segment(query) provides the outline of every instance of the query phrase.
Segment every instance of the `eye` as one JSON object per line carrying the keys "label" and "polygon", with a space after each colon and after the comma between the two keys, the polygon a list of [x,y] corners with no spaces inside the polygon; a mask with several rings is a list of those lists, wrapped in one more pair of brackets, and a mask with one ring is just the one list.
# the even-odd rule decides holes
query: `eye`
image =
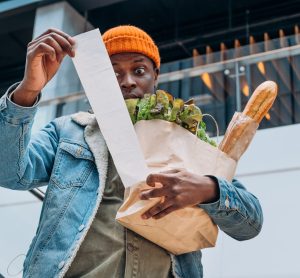
{"label": "eye", "polygon": [[141,75],[145,73],[145,69],[142,67],[140,67],[136,69],[135,72],[136,74]]}
{"label": "eye", "polygon": [[119,77],[121,75],[117,72],[115,72],[116,77]]}

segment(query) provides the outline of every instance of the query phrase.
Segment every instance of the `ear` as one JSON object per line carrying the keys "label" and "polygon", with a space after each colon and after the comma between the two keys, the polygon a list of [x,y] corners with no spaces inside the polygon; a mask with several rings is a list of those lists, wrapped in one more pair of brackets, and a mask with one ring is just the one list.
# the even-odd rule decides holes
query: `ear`
{"label": "ear", "polygon": [[160,71],[159,68],[154,68],[154,75],[155,79],[154,77],[155,84],[156,88],[158,84],[158,76]]}

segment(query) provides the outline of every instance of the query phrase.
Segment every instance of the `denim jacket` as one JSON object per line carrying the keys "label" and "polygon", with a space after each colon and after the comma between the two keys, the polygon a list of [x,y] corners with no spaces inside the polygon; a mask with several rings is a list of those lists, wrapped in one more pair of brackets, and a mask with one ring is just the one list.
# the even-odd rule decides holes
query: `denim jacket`
{"label": "denim jacket", "polygon": [[[24,262],[23,277],[49,278],[56,277],[63,277],[71,264],[94,218],[100,204],[105,183],[107,171],[108,151],[105,143],[93,114],[82,112],[69,116],[65,116],[54,120],[33,136],[31,136],[31,128],[38,103],[31,107],[27,108],[19,106],[9,100],[8,95],[17,85],[13,85],[0,100],[0,185],[14,190],[27,190],[44,185],[48,185],[41,213],[38,227]],[[260,232],[263,220],[261,207],[257,198],[247,191],[243,185],[237,180],[230,182],[216,177],[219,184],[220,192],[220,199],[214,203],[200,205],[210,216],[220,229],[230,236],[238,240],[246,240],[254,237]],[[203,277],[203,270],[201,262],[201,250],[176,256],[171,255],[173,273],[175,277],[188,278],[196,278]]]}

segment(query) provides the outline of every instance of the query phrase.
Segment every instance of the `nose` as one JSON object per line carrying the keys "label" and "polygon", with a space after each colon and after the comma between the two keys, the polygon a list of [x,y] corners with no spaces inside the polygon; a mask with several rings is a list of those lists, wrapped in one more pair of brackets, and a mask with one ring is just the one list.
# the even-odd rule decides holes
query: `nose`
{"label": "nose", "polygon": [[120,81],[120,85],[121,89],[124,89],[129,91],[137,87],[137,84],[135,78],[131,75],[133,74],[127,73],[126,75],[125,73]]}

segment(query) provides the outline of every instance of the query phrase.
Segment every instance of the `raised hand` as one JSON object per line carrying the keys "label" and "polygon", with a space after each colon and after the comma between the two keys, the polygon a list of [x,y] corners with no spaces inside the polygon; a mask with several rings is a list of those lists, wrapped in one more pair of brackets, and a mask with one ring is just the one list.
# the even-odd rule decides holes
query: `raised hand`
{"label": "raised hand", "polygon": [[34,103],[38,94],[52,78],[58,70],[63,59],[67,55],[74,58],[75,54],[74,48],[75,42],[68,34],[56,29],[49,29],[36,38],[28,44],[24,77],[20,84],[16,89],[13,95],[13,101],[19,105],[30,106]]}

